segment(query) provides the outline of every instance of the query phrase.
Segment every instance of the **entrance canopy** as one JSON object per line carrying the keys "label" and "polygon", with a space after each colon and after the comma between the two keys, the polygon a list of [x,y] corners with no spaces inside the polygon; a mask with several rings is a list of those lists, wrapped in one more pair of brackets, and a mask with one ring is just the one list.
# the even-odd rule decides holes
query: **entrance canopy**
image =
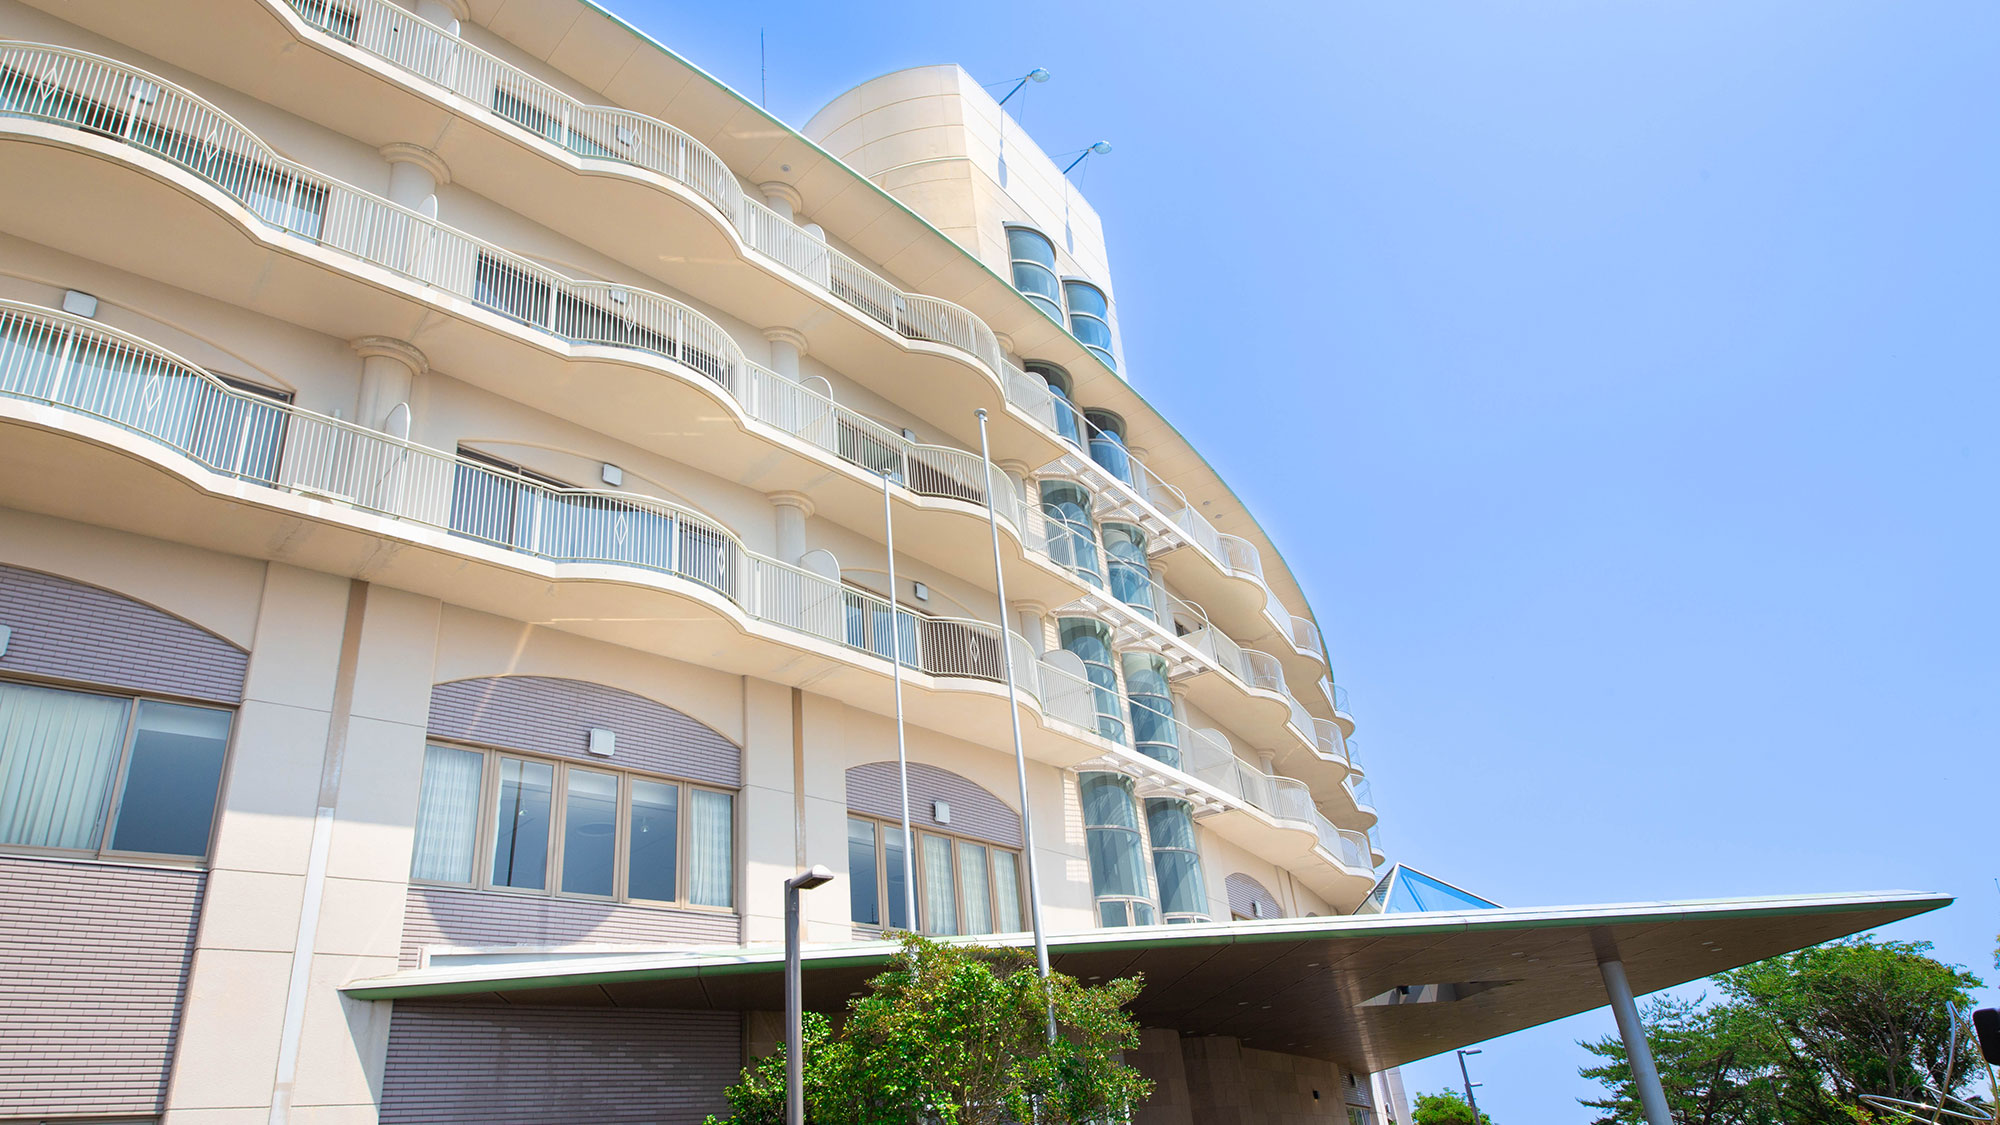
{"label": "entrance canopy", "polygon": [[[1606,1004],[1601,961],[1621,960],[1635,993],[1647,993],[1940,908],[1952,898],[1912,891],[1859,894],[1369,915],[1101,930],[1050,936],[1055,970],[1089,981],[1143,973],[1147,985],[1131,1008],[1143,1026],[1170,1028],[1187,1035],[1229,1035],[1257,1048],[1332,1060],[1362,1071],[1380,1070]],[[350,983],[343,991],[355,999],[453,998],[480,1003],[700,1010],[782,1010],[782,951],[764,948],[434,953],[428,967]],[[805,1002],[810,1009],[842,1008],[896,948],[890,941],[811,947],[804,952]],[[1026,945],[1024,934],[979,939],[993,945]]]}

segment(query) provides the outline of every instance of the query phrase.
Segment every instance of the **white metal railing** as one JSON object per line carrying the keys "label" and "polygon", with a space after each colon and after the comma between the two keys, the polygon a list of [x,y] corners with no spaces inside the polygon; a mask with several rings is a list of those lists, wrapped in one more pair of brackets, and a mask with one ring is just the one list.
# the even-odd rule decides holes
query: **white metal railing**
{"label": "white metal railing", "polygon": [[1373,809],[1375,804],[1372,794],[1372,785],[1368,779],[1351,774],[1346,781],[1346,787],[1353,798],[1358,807]]}
{"label": "white metal railing", "polygon": [[[822,394],[748,360],[729,334],[706,316],[673,299],[638,288],[570,277],[285,159],[224,113],[151,75],[98,56],[46,45],[0,43],[0,113],[53,121],[117,139],[174,162],[207,180],[270,225],[444,291],[565,341],[635,350],[673,361],[725,391],[751,416],[872,472],[887,472],[912,492],[985,504],[985,463],[968,451],[918,443]],[[1038,520],[1030,518],[1013,487],[1001,487],[994,498],[997,512],[1032,550],[1043,549]]]}
{"label": "white metal railing", "polygon": [[1322,677],[1319,681],[1320,690],[1333,710],[1342,715],[1350,715],[1347,692],[1329,677]]}
{"label": "white metal railing", "polygon": [[[621,492],[563,488],[390,436],[226,384],[198,367],[133,336],[67,314],[0,300],[0,393],[102,420],[148,438],[225,476],[416,524],[545,560],[634,566],[692,581],[727,598],[751,617],[888,659],[892,653],[890,605],[884,598],[748,550],[730,530],[705,516],[656,498]],[[1001,628],[986,622],[928,616],[896,609],[904,623],[902,662],[933,676],[1001,680]]]}
{"label": "white metal railing", "polygon": [[387,0],[284,0],[309,25],[450,92],[580,157],[613,161],[644,169],[686,185],[714,206],[750,247],[906,338],[942,343],[975,356],[1002,381],[1008,400],[1053,428],[1053,413],[1044,387],[1018,385],[993,333],[977,315],[945,300],[904,292],[852,258],[747,194],[724,162],[688,134],[654,118],[623,109],[587,104]]}
{"label": "white metal railing", "polygon": [[1339,725],[1330,719],[1313,718],[1314,740],[1319,754],[1324,759],[1341,762],[1352,767],[1353,763],[1350,749]]}

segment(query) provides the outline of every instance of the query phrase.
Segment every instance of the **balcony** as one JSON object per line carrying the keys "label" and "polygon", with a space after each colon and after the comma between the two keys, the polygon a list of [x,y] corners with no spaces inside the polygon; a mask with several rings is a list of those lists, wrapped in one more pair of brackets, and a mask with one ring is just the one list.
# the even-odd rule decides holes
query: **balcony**
{"label": "balcony", "polygon": [[[725,227],[730,241],[838,307],[906,342],[941,345],[977,362],[1006,404],[1033,423],[1041,441],[1057,443],[1056,404],[1041,381],[1009,362],[990,327],[970,311],[937,298],[905,291],[744,192],[729,167],[698,141],[664,121],[628,110],[586,103],[386,0],[256,0],[273,27],[232,19],[232,30],[249,36],[272,30],[334,56],[365,57],[383,78],[421,90],[425,104],[347,108],[363,99],[319,97],[319,91],[351,80],[352,70],[310,68],[274,85],[264,68],[270,50],[224,51],[217,42],[188,45],[186,27],[134,23],[123,6],[102,10],[72,3],[61,14],[102,29],[115,18],[118,30],[168,58],[200,54],[200,68],[296,112],[379,144],[437,134],[448,145],[472,145],[470,135],[434,119],[440,110],[544,151],[574,171],[617,166],[686,193]],[[1255,612],[1257,598],[1271,599],[1254,545],[1216,531],[1179,490],[1166,485],[1135,460],[1126,484],[1142,507],[1129,513],[1170,549],[1192,544],[1218,569],[1190,591],[1234,623]],[[684,279],[733,312],[760,324],[787,307],[783,295],[758,286],[738,294],[715,273],[717,253],[651,244],[659,232],[602,222],[620,207],[568,206],[554,222],[641,270],[663,274],[700,265]],[[564,197],[495,152],[444,151],[458,178],[523,215],[544,211],[544,200]],[[965,400],[929,397],[941,381],[912,372],[875,388],[939,420]],[[842,340],[812,349],[863,380],[877,380],[881,356]],[[1320,650],[1310,622],[1280,608],[1269,619],[1297,653],[1311,657]],[[995,434],[997,457],[1026,452],[1004,432]],[[278,51],[295,70],[307,62],[287,48]],[[381,123],[401,120],[403,133]]]}
{"label": "balcony", "polygon": [[[984,463],[964,450],[915,442],[813,390],[748,360],[725,330],[679,301],[633,287],[575,279],[280,157],[235,121],[197,98],[144,72],[82,52],[28,44],[0,44],[0,117],[37,121],[168,162],[223,194],[259,233],[268,231],[348,272],[359,262],[415,284],[420,298],[542,348],[539,387],[522,387],[518,381],[532,365],[496,355],[491,340],[424,342],[438,356],[465,359],[453,369],[553,413],[576,415],[582,396],[562,394],[562,381],[575,377],[559,362],[583,349],[675,373],[712,400],[721,397],[746,430],[787,449],[849,468],[848,487],[821,506],[829,515],[869,533],[879,526],[879,478],[886,473],[928,521],[952,505],[926,505],[914,496],[983,508],[987,498]],[[1012,487],[994,489],[999,518],[1034,567],[1015,567],[1014,586],[1028,596],[1067,596],[1072,589],[1048,558],[1038,507],[1024,505]],[[961,533],[906,537],[921,550],[947,551],[932,560],[948,566],[984,566],[984,538]],[[369,304],[364,294],[346,300],[304,299],[284,312],[331,332],[365,333],[372,322],[315,323],[314,314]],[[595,419],[608,432],[643,444],[657,432],[637,414],[606,409]],[[162,237],[127,238],[112,263],[151,269],[140,257]],[[703,460],[718,472],[756,464],[763,455],[742,447]],[[714,407],[676,404],[668,416],[718,421]],[[208,264],[210,277],[229,254],[188,252],[181,260]],[[795,485],[824,478],[824,471],[799,465]],[[270,285],[271,289],[303,291],[310,281]]]}

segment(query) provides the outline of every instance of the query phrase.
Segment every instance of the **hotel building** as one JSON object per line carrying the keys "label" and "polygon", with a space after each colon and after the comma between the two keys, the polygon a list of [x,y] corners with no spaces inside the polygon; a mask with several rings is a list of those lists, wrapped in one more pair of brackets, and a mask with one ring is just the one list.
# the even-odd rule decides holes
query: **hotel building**
{"label": "hotel building", "polygon": [[[1525,1010],[1482,1007],[1462,958],[1526,956],[1496,937],[1439,972],[1402,953],[1311,993],[1296,986],[1333,923],[1391,935],[1377,816],[1312,609],[1272,541],[1127,372],[1104,234],[1091,206],[973,78],[951,65],[892,73],[842,95],[797,131],[598,8],[578,0],[0,0],[0,1122],[696,1122],[779,1032],[769,950],[782,936],[782,880],[813,863],[838,879],[804,899],[812,1003],[837,1008],[885,929],[1016,936],[1028,926],[1032,868],[1060,967],[1083,976],[1141,968],[1155,984],[1136,1061],[1161,1084],[1139,1121],[1374,1121],[1394,1063],[1604,1000],[1548,988]],[[905,721],[912,840],[905,855],[897,712]],[[1636,916],[1591,931],[1633,937]]]}

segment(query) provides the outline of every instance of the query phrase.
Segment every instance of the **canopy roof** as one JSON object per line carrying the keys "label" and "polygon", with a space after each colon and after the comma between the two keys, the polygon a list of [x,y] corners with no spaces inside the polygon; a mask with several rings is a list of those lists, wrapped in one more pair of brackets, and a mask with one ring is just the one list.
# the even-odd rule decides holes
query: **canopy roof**
{"label": "canopy roof", "polygon": [[[1614,956],[1623,961],[1635,993],[1646,993],[1946,906],[1950,897],[1913,891],[1803,896],[1526,909],[1484,909],[1099,930],[1050,937],[1054,968],[1087,981],[1144,973],[1147,987],[1131,1007],[1142,1024],[1197,1035],[1233,1035],[1253,1047],[1329,1059],[1362,1071],[1377,1071],[1606,1004],[1598,962]],[[343,990],[356,999],[446,998],[485,1003],[703,1010],[782,1010],[782,951],[767,948],[683,949],[608,952],[500,951],[433,956],[431,966],[352,983]],[[895,950],[894,942],[877,941],[810,948],[804,954],[806,1005],[819,1010],[840,1009]],[[1025,945],[1024,934],[981,939],[995,945]]]}

